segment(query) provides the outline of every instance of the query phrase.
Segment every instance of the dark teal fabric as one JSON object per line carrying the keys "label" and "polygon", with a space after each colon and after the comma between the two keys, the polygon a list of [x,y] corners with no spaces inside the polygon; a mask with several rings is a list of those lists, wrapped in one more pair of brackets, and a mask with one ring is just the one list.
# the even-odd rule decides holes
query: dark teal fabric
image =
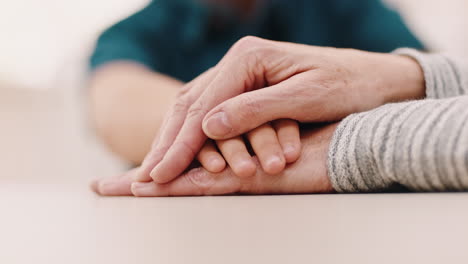
{"label": "dark teal fabric", "polygon": [[413,36],[397,13],[387,8],[379,0],[267,0],[251,21],[239,21],[236,15],[223,7],[203,5],[194,0],[154,0],[144,9],[107,29],[99,38],[90,62],[92,69],[108,62],[118,60],[132,60],[145,65],[156,71],[169,75],[183,81],[189,81],[217,63],[232,45],[243,36],[252,35],[269,39],[322,46],[345,47],[380,52],[388,52],[400,47],[423,48],[422,44]]}

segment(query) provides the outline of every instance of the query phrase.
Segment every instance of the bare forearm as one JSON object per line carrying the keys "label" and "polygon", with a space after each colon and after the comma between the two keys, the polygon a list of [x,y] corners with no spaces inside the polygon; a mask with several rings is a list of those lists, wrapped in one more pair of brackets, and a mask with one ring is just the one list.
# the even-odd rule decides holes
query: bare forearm
{"label": "bare forearm", "polygon": [[140,163],[148,151],[156,133],[169,106],[172,102],[178,89],[184,84],[172,78],[151,71],[143,66],[129,62],[117,62],[102,66],[92,75],[90,93],[91,113],[97,133],[112,151],[124,159],[136,164]]}

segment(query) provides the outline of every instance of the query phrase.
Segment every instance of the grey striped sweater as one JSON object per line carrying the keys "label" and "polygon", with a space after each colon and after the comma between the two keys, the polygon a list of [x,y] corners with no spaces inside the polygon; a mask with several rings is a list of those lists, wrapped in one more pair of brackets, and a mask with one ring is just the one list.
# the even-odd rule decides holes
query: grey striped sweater
{"label": "grey striped sweater", "polygon": [[344,119],[338,127],[331,142],[328,159],[329,176],[335,189],[339,192],[372,192],[389,190],[395,187],[401,187],[416,191],[468,191],[468,65],[464,62],[439,54],[425,54],[409,49],[399,49],[396,54],[411,56],[419,62],[425,74],[427,98],[423,100],[389,104],[368,112],[354,114]]}

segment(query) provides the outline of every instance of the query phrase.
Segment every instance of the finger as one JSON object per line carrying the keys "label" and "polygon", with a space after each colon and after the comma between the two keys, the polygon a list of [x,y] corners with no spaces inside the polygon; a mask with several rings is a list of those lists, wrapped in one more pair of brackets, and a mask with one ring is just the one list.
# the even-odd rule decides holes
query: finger
{"label": "finger", "polygon": [[301,146],[299,125],[297,121],[289,119],[280,119],[282,120],[277,120],[272,123],[276,131],[277,136],[280,143],[287,163],[292,163],[298,160],[300,156],[301,150]]}
{"label": "finger", "polygon": [[[134,196],[141,197],[157,197],[180,196],[201,196],[212,195],[243,194],[274,194],[297,193],[304,193],[311,192],[308,190],[313,190],[312,187],[300,182],[301,178],[297,176],[297,173],[288,173],[284,172],[278,175],[272,176],[267,174],[262,170],[256,170],[254,177],[244,178],[237,177],[230,167],[219,173],[211,173],[201,168],[196,168],[165,184],[160,184],[153,182],[144,183],[140,182],[133,182],[131,189]],[[308,178],[310,178],[310,172],[307,172]],[[294,176],[298,180],[292,179]],[[293,169],[288,168],[289,170],[294,171]]]}
{"label": "finger", "polygon": [[241,190],[242,184],[240,178],[236,177],[230,169],[224,170],[223,172],[214,174],[207,171],[202,168],[196,168],[179,177],[173,181],[165,184],[158,184],[154,182],[145,183],[139,182],[133,183],[131,188],[133,195],[141,197],[156,197],[179,196],[192,196],[215,195],[231,194],[239,192]]}
{"label": "finger", "polygon": [[247,133],[247,137],[254,151],[257,156],[264,171],[268,174],[274,175],[279,173],[283,171],[285,167],[286,163],[282,148],[278,140],[276,132],[270,124],[265,124]]}
{"label": "finger", "polygon": [[[221,61],[217,66],[216,76],[207,84],[196,83],[196,85],[204,85],[203,89],[207,88],[191,106],[177,137],[164,157],[155,168],[151,171],[150,176],[158,183],[167,183],[180,175],[203,146],[206,136],[203,132],[201,124],[207,113],[221,103],[242,93],[264,87],[266,83],[276,83],[280,82],[282,78],[288,78],[297,72],[298,67],[284,67],[284,65],[278,69],[268,70],[276,72],[275,76],[282,76],[271,82],[267,76],[272,76],[271,72],[267,74],[267,66],[264,61],[253,55],[257,54],[258,48],[268,46],[265,50],[271,51],[267,56],[264,52],[261,57],[269,60],[270,66],[275,65],[274,60],[284,60],[283,52],[274,52],[273,46],[281,44],[250,37],[244,39],[234,46]],[[222,114],[218,119],[224,121]],[[233,137],[222,137],[225,139]],[[247,47],[249,52],[245,51]],[[201,89],[193,87],[197,90]]]}
{"label": "finger", "polygon": [[[257,169],[253,177],[245,178],[240,178],[235,175],[231,168],[227,168],[219,173],[210,173],[201,168],[194,169],[182,175],[173,181],[162,185],[153,182],[147,183],[133,183],[132,187],[132,191],[135,196],[185,196],[218,195],[242,193],[247,194],[284,194],[325,193],[333,192],[333,188],[326,172],[326,160],[330,141],[336,129],[338,123],[322,128],[314,129],[302,134],[305,154],[300,157],[298,161],[287,167],[282,173],[272,176],[266,174],[263,170]],[[255,156],[253,161],[257,162]]]}
{"label": "finger", "polygon": [[204,146],[198,154],[197,157],[198,160],[201,164],[207,171],[215,173],[220,172],[225,169],[226,165],[226,163],[223,157],[218,151],[215,146],[213,141],[211,140],[207,140]]}
{"label": "finger", "polygon": [[217,89],[210,88],[212,83],[218,78],[223,78],[228,83],[236,83],[239,81],[230,75],[222,74],[219,71],[212,73],[217,76],[214,76],[211,83],[197,82],[193,89],[200,90],[200,86],[204,87],[208,87],[198,99],[187,111],[185,120],[176,138],[166,153],[164,157],[150,173],[151,178],[158,183],[166,183],[174,179],[182,173],[192,161],[200,150],[207,138],[202,129],[202,121],[207,112],[218,104],[227,99],[241,93],[243,88],[238,87],[223,89],[215,88]]}
{"label": "finger", "polygon": [[131,187],[132,182],[134,177],[138,170],[139,169],[135,168],[121,175],[113,177],[99,179],[92,182],[90,186],[93,191],[100,195],[105,196],[132,196]]}
{"label": "finger", "polygon": [[[135,180],[140,181],[148,181],[152,180],[150,173],[162,160],[173,143],[183,125],[188,109],[193,102],[203,91],[203,86],[208,84],[214,76],[214,69],[210,69],[199,77],[186,85],[179,93],[179,95],[175,102],[171,107],[167,114],[166,114],[157,139],[153,142],[153,146],[143,162]],[[198,81],[202,85],[195,85]]]}
{"label": "finger", "polygon": [[[192,136],[182,140],[177,138],[169,149],[161,162],[151,171],[150,175],[153,180],[158,183],[166,183],[174,179],[185,171],[192,162],[204,144],[207,138],[201,130],[201,127],[191,127],[192,131]],[[184,128],[181,133],[185,131],[188,128]],[[178,137],[180,137],[180,132]]]}
{"label": "finger", "polygon": [[297,75],[281,83],[262,89],[242,94],[225,101],[217,106],[207,114],[203,122],[203,129],[205,134],[209,137],[216,140],[231,138],[248,132],[261,125],[274,120],[286,118],[300,120],[310,114],[303,110],[308,99],[296,92],[303,84],[299,81],[301,77]]}
{"label": "finger", "polygon": [[236,175],[243,178],[253,176],[256,170],[256,165],[252,159],[246,147],[244,140],[240,137],[235,138],[216,142],[220,151],[227,162]]}
{"label": "finger", "polygon": [[[173,106],[166,115],[165,121],[164,121],[159,134],[155,140],[153,146],[150,151],[147,155],[142,163],[138,172],[136,175],[134,180],[144,182],[153,180],[150,176],[151,171],[163,158],[177,134],[178,130],[179,130],[183,123],[184,116],[178,114],[184,111],[183,105],[179,107],[176,111]],[[171,124],[168,124],[170,119],[168,117],[173,115],[173,119],[171,120]]]}

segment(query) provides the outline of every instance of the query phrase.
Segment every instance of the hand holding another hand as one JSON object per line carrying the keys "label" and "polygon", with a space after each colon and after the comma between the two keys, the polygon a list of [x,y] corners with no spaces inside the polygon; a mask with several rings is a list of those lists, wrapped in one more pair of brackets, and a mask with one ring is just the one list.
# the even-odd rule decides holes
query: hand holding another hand
{"label": "hand holding another hand", "polygon": [[311,46],[270,41],[252,37],[246,37],[235,44],[218,65],[185,86],[179,93],[161,128],[159,135],[137,174],[136,178],[140,181],[151,181],[161,184],[170,182],[183,173],[201,150],[208,137],[217,140],[229,139],[243,134],[271,121],[282,119],[290,119],[302,122],[324,122],[337,121],[353,113],[369,110],[389,102],[420,98],[424,96],[424,79],[419,65],[410,58],[388,54],[371,53],[353,50],[315,47]]}
{"label": "hand holding another hand", "polygon": [[240,136],[230,139],[213,141],[208,139],[203,147],[197,155],[197,159],[203,167],[207,170],[214,173],[220,172],[226,168],[226,161],[229,166],[236,175],[240,177],[249,177],[255,174],[257,167],[250,154],[249,149],[255,154],[264,172],[271,175],[275,175],[281,173],[284,169],[286,165],[294,162],[299,158],[301,147],[299,126],[297,122],[292,120],[283,119],[274,121],[270,123],[264,124],[248,132],[244,137]]}
{"label": "hand holding another hand", "polygon": [[[229,167],[221,172],[214,173],[202,168],[196,168],[184,173],[171,182],[163,184],[158,184],[154,182],[131,182],[140,169],[135,169],[116,177],[104,178],[93,182],[92,187],[97,194],[108,196],[126,196],[130,195],[151,197],[172,196],[192,196],[238,194],[294,194],[317,193],[329,193],[334,191],[327,173],[327,156],[331,138],[338,124],[331,124],[326,126],[303,130],[301,138],[302,150],[299,159],[294,163],[287,166],[284,171],[276,175],[268,175],[259,166],[252,177],[243,178],[236,176],[233,170]],[[258,164],[258,159],[254,159]]]}

